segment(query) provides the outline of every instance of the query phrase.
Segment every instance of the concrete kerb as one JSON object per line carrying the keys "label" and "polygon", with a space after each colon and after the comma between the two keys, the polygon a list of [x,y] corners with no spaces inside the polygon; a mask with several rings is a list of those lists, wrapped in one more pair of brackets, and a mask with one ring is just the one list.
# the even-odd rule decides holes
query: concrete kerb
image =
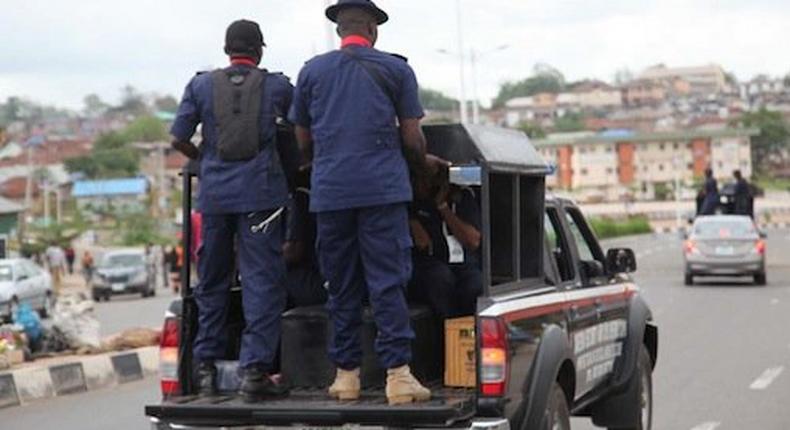
{"label": "concrete kerb", "polygon": [[33,363],[21,368],[0,372],[0,408],[18,406],[41,399],[111,387],[156,374],[158,370],[158,347],[146,347],[120,352],[114,352],[88,356],[61,357],[62,359],[44,361],[40,364]]}

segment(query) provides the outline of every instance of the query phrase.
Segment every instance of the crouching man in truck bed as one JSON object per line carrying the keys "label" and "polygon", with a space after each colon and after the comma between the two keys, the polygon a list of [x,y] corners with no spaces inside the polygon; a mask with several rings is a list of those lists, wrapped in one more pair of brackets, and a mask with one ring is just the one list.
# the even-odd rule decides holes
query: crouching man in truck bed
{"label": "crouching man in truck bed", "polygon": [[481,232],[481,215],[476,193],[472,188],[449,184],[448,165],[437,170],[436,174],[415,184],[415,199],[411,206],[410,225],[415,246],[413,254],[414,274],[410,287],[410,299],[428,304],[440,321],[445,319],[474,314],[477,297],[482,293],[482,277],[480,257]]}

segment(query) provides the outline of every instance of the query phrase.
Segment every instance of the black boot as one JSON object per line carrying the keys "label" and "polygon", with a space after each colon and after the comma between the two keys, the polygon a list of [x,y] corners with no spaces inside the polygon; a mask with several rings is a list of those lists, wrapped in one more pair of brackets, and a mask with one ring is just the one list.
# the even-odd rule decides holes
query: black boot
{"label": "black boot", "polygon": [[197,374],[197,389],[198,395],[202,397],[215,396],[217,392],[216,380],[217,372],[215,365],[211,362],[203,362],[198,365]]}
{"label": "black boot", "polygon": [[284,397],[288,395],[288,388],[283,384],[273,382],[268,373],[257,367],[242,369],[242,378],[239,393],[245,402],[252,403],[267,399]]}

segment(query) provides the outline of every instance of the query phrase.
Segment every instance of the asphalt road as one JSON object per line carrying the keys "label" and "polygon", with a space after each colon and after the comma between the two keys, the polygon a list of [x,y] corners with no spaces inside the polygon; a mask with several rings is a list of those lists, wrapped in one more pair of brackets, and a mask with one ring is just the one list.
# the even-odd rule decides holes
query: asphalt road
{"label": "asphalt road", "polygon": [[[640,267],[636,278],[653,310],[660,332],[658,364],[654,376],[654,430],[741,430],[745,429],[782,430],[790,429],[790,317],[790,231],[769,231],[768,250],[768,287],[756,287],[745,281],[712,280],[693,287],[683,287],[681,245],[680,239],[673,235],[646,236],[609,242],[606,246],[629,246],[636,250]],[[0,428],[11,430],[40,428],[129,430],[147,428],[141,409],[145,403],[157,400],[157,380],[151,379],[113,389],[70,396],[0,411]],[[157,326],[172,294],[161,292],[156,298],[120,297],[109,303],[99,303],[97,311],[105,333],[124,327]],[[573,430],[594,429],[587,419],[577,418],[572,421]]]}

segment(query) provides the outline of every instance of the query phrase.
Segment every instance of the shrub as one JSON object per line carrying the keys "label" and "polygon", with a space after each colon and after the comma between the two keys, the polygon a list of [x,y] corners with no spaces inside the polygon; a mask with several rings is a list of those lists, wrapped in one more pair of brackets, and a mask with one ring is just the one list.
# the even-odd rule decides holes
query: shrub
{"label": "shrub", "polygon": [[599,239],[605,239],[631,235],[651,233],[652,229],[646,216],[633,216],[625,219],[615,219],[604,217],[590,219],[590,224]]}

